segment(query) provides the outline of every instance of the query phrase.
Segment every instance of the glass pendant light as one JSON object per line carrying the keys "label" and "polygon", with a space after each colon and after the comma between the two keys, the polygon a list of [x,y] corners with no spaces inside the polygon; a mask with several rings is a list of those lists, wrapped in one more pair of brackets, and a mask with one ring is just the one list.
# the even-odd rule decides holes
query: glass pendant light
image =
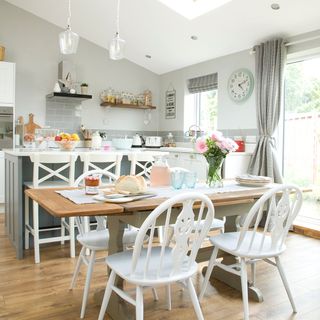
{"label": "glass pendant light", "polygon": [[75,54],[77,51],[79,40],[79,35],[71,31],[71,0],[68,0],[69,7],[69,14],[67,22],[67,29],[59,34],[59,38],[60,52],[63,54]]}
{"label": "glass pendant light", "polygon": [[119,60],[124,58],[124,54],[125,40],[121,39],[119,33],[120,17],[119,19],[120,11],[120,0],[118,0],[117,6],[117,10],[116,29],[116,33],[114,37],[110,43],[109,50],[109,55],[110,59],[115,60]]}

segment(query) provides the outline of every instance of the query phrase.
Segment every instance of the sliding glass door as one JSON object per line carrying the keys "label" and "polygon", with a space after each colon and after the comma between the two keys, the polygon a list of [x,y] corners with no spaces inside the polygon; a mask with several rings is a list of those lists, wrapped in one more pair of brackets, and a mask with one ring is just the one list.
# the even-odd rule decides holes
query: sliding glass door
{"label": "sliding glass door", "polygon": [[304,204],[300,214],[297,220],[303,223],[312,224],[320,230],[320,58],[315,58],[292,63],[287,65],[286,71],[285,94],[284,135],[284,156],[283,169],[285,182],[295,183],[305,188],[309,188],[314,191],[305,193],[304,198]]}

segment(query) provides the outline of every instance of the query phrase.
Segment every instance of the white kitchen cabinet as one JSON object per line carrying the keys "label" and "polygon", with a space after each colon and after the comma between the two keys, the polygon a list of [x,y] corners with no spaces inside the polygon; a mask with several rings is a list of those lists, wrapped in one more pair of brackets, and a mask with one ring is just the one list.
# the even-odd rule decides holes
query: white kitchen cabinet
{"label": "white kitchen cabinet", "polygon": [[6,62],[0,62],[0,106],[14,106],[15,98],[15,65],[14,63]]}
{"label": "white kitchen cabinet", "polygon": [[4,203],[4,199],[5,175],[5,170],[4,165],[5,167],[4,160],[4,152],[2,151],[0,151],[0,203]]}
{"label": "white kitchen cabinet", "polygon": [[224,162],[222,176],[226,179],[235,178],[237,175],[246,174],[248,169],[249,163],[252,155],[251,153],[241,152],[236,152],[230,154],[226,156],[226,158]]}
{"label": "white kitchen cabinet", "polygon": [[170,152],[168,158],[168,163],[170,167],[181,167],[186,169],[197,173],[197,178],[200,180],[205,180],[206,178],[207,165],[205,159],[202,155],[194,153],[176,152]]}
{"label": "white kitchen cabinet", "polygon": [[[195,153],[179,152],[169,152],[168,163],[170,167],[181,167],[197,173],[198,180],[206,180],[207,172],[207,164],[206,160],[203,155]],[[232,153],[227,156],[224,162],[222,170],[222,177],[228,179],[234,178],[238,175],[247,173],[247,171],[252,154],[244,152],[240,152],[238,153]]]}

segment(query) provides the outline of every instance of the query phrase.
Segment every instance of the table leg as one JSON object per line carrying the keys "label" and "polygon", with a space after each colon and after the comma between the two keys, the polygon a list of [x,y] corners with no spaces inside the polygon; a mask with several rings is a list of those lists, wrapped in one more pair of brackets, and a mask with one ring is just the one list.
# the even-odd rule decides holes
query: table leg
{"label": "table leg", "polygon": [[[108,216],[108,227],[110,236],[109,243],[109,247],[108,254],[110,255],[118,252],[123,251],[123,235],[126,224],[121,221],[119,217],[113,216]],[[113,291],[107,308],[107,312],[111,319],[118,320],[133,319],[129,312],[127,304],[117,295]],[[95,296],[95,301],[101,305],[104,293],[105,287],[103,290],[96,293]],[[115,283],[116,286],[123,288],[123,280],[117,276]]]}
{"label": "table leg", "polygon": [[[215,280],[218,280],[241,292],[241,281],[240,276],[231,273],[217,267],[215,267],[211,275],[210,279],[210,283],[214,286]],[[259,302],[263,302],[263,297],[261,291],[257,288],[248,283],[248,294],[249,298],[255,301]],[[226,216],[225,232],[232,232],[236,231],[236,220],[237,216]],[[224,252],[223,251],[221,255],[223,258],[221,262],[227,265],[233,264],[237,262],[236,257]],[[206,273],[207,267],[204,267],[202,271],[203,275]],[[221,253],[221,251],[218,252]]]}

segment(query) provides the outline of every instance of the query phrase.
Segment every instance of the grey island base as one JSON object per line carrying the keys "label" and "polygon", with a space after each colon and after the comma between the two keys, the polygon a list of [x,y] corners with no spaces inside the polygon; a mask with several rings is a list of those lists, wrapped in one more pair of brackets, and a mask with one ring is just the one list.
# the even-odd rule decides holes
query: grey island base
{"label": "grey island base", "polygon": [[[33,165],[30,159],[30,154],[38,152],[46,152],[44,151],[33,151],[21,149],[14,149],[12,150],[5,150],[5,226],[7,234],[11,242],[15,249],[17,259],[22,259],[24,251],[24,203],[25,199],[24,194],[24,183],[33,181]],[[127,155],[144,152],[156,156],[160,154],[167,156],[168,152],[136,150],[101,151],[110,154],[110,153],[123,154],[121,165],[121,174],[129,174],[130,170],[130,163]],[[75,168],[75,179],[83,173],[83,164],[80,159],[81,154],[96,152],[100,151],[90,151],[90,149],[80,148],[73,152],[59,151],[55,150],[47,152],[51,154],[60,153],[72,153],[78,155]],[[48,228],[60,225],[60,221],[47,213],[41,208],[39,208],[39,228]],[[59,168],[60,164],[52,164],[51,167],[54,170]],[[33,246],[33,240],[31,236],[30,242]],[[32,205],[29,205],[30,210],[32,210]],[[48,231],[54,234],[55,231]]]}

